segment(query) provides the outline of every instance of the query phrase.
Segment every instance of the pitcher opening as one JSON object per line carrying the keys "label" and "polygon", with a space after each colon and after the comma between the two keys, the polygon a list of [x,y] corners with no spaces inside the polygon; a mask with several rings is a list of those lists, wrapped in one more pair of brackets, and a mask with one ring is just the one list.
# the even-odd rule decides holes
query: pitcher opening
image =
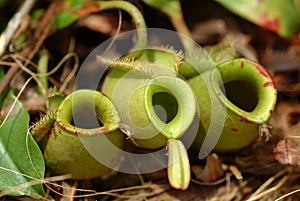
{"label": "pitcher opening", "polygon": [[186,82],[176,77],[164,76],[160,76],[151,80],[147,86],[145,92],[145,96],[147,101],[145,101],[145,106],[147,113],[147,115],[151,122],[154,127],[161,133],[168,138],[177,138],[181,136],[189,127],[193,121],[196,113],[196,103],[194,95],[192,90]]}
{"label": "pitcher opening", "polygon": [[248,112],[252,112],[256,107],[258,103],[258,92],[256,88],[248,82],[240,80],[235,80],[226,83],[220,88],[225,88],[226,95],[227,99],[233,103],[235,105],[243,110]]}
{"label": "pitcher opening", "polygon": [[[104,124],[101,116],[95,111],[97,111],[96,108],[93,108],[87,104],[88,105],[84,105],[76,107],[73,108],[73,117],[70,123],[74,126],[80,128],[87,129],[91,129],[98,128],[104,126]],[[76,124],[75,126],[74,119],[76,120]]]}
{"label": "pitcher opening", "polygon": [[[276,102],[276,97],[277,93],[275,84],[270,74],[260,65],[247,59],[237,59],[225,62],[219,65],[217,69],[213,70],[211,74],[212,85],[215,93],[223,104],[225,104],[228,109],[250,122],[258,124],[264,124],[270,117]],[[225,93],[221,90],[222,86],[225,87]]]}
{"label": "pitcher opening", "polygon": [[152,99],[152,103],[156,114],[162,122],[168,123],[174,119],[178,111],[178,104],[176,100],[170,93],[164,92],[157,92],[159,93],[154,93]]}
{"label": "pitcher opening", "polygon": [[82,89],[74,92],[65,98],[59,107],[56,113],[56,119],[61,128],[71,133],[81,134],[88,135],[92,135],[101,134],[113,131],[117,129],[120,119],[116,110],[114,106],[108,98],[99,92],[91,90],[86,89]]}

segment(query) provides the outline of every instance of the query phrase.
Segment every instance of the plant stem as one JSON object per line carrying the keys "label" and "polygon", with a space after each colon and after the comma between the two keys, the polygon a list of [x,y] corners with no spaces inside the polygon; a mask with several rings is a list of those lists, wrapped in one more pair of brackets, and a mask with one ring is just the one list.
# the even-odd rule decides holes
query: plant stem
{"label": "plant stem", "polygon": [[[46,49],[42,49],[40,52],[40,57],[38,63],[38,69],[37,69],[39,74],[46,74],[48,71],[48,66],[49,54],[47,50]],[[47,94],[48,85],[48,81],[47,76],[39,76],[39,79],[42,85],[42,88],[40,90],[45,97]]]}
{"label": "plant stem", "polygon": [[99,11],[107,10],[112,9],[120,9],[125,11],[130,14],[133,20],[137,30],[138,38],[137,44],[135,48],[141,48],[146,47],[147,43],[147,37],[146,24],[143,16],[137,7],[130,3],[125,1],[99,1],[98,4],[100,6]]}
{"label": "plant stem", "polygon": [[184,20],[183,15],[179,14],[181,15],[172,16],[174,15],[170,16],[169,17],[169,18],[173,25],[175,29],[179,34],[182,34],[187,37],[180,37],[181,39],[181,41],[184,47],[185,53],[188,55],[195,51],[195,47],[196,48],[193,41],[192,40],[192,35]]}

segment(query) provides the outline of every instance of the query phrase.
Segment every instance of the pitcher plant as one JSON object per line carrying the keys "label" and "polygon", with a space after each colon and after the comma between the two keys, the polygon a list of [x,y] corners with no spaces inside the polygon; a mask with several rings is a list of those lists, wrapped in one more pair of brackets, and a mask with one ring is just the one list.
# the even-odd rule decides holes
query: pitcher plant
{"label": "pitcher plant", "polygon": [[[271,76],[264,67],[259,64],[246,59],[235,59],[219,64],[216,68],[189,79],[188,81],[194,92],[200,109],[200,125],[198,131],[197,138],[195,139],[193,147],[201,147],[205,149],[206,144],[213,139],[206,135],[210,126],[217,126],[221,123],[223,124],[219,139],[214,147],[214,151],[223,153],[236,151],[246,147],[259,135],[265,135],[267,139],[269,134],[267,126],[267,122],[269,119],[275,106],[277,94],[275,84]],[[215,113],[214,118],[212,118],[212,103],[223,105]]]}
{"label": "pitcher plant", "polygon": [[[120,119],[114,106],[108,98],[99,92],[92,90],[83,89],[72,93],[62,100],[57,109],[50,112],[37,123],[33,128],[31,132],[42,148],[46,164],[51,173],[56,175],[69,174],[72,179],[86,179],[103,176],[111,172],[110,167],[118,166],[119,152],[107,154],[105,148],[107,143],[111,143],[122,149],[122,134],[118,129]],[[102,156],[108,156],[107,160],[112,161],[109,167],[101,163],[90,154],[88,150],[95,147],[102,151]],[[57,100],[57,95],[55,99]]]}
{"label": "pitcher plant", "polygon": [[169,164],[168,168],[169,180],[173,187],[180,189],[186,189],[189,184],[190,172],[188,159],[186,151],[182,143],[179,139],[188,129],[194,120],[196,112],[196,100],[193,91],[186,81],[178,77],[178,67],[181,61],[179,54],[171,50],[149,48],[132,52],[120,59],[115,61],[111,61],[99,58],[108,64],[113,68],[105,78],[101,90],[113,101],[120,114],[121,124],[126,125],[126,130],[123,128],[123,132],[130,136],[134,144],[138,147],[148,149],[156,149],[167,146],[168,150]]}

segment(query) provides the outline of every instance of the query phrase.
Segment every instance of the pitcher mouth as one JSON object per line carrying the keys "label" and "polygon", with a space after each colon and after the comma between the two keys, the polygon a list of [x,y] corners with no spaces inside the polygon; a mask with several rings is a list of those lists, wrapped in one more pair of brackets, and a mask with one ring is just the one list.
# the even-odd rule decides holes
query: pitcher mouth
{"label": "pitcher mouth", "polygon": [[187,83],[179,78],[166,76],[160,76],[150,81],[145,90],[145,104],[147,115],[154,127],[160,131],[165,137],[170,138],[177,138],[181,136],[189,127],[192,123],[196,114],[196,103],[194,95],[191,89]]}
{"label": "pitcher mouth", "polygon": [[[103,134],[110,132],[118,128],[119,118],[116,110],[109,99],[105,96],[99,92],[86,89],[82,89],[84,90],[79,90],[66,97],[59,107],[56,113],[56,122],[62,129],[74,134],[90,135]],[[86,126],[88,122],[91,126]]]}
{"label": "pitcher mouth", "polygon": [[[271,115],[276,102],[277,97],[277,93],[276,89],[275,84],[270,74],[260,65],[254,62],[244,59],[237,59],[220,64],[216,69],[212,70],[210,78],[214,93],[219,99],[227,108],[235,113],[245,120],[254,123],[258,124],[262,124],[267,122]],[[232,98],[230,98],[229,93],[227,96],[226,84],[235,82],[241,84],[239,87],[240,89],[242,84],[250,86],[253,93],[252,97],[248,97],[248,100],[257,98],[257,100],[250,103],[248,103],[253,105],[247,105],[243,103],[238,103]],[[241,91],[233,95],[239,96],[245,91]]]}

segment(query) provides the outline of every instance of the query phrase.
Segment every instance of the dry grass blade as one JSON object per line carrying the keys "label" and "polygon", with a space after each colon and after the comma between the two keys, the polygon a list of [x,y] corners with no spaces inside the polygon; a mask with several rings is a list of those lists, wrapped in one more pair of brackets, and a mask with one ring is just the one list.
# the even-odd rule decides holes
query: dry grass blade
{"label": "dry grass blade", "polygon": [[169,185],[161,185],[149,183],[146,184],[138,186],[133,186],[125,188],[114,189],[106,191],[98,192],[93,191],[95,190],[79,189],[73,189],[73,187],[68,187],[56,184],[55,185],[66,190],[70,191],[75,190],[78,192],[83,193],[82,195],[68,195],[57,191],[52,188],[51,189],[55,194],[60,196],[64,196],[66,199],[71,197],[74,199],[83,198],[87,198],[91,197],[108,195],[117,198],[116,200],[121,199],[121,200],[125,199],[140,200],[140,198],[150,197],[156,195],[157,195],[171,188],[170,187]]}
{"label": "dry grass blade", "polygon": [[[290,176],[291,172],[292,171],[290,167],[286,167],[286,168],[278,172],[273,176],[271,177],[262,185],[253,193],[247,201],[253,201],[261,199],[262,197],[267,195],[279,189],[287,180]],[[285,175],[276,185],[275,186],[268,189],[266,188],[277,179],[283,175]]]}
{"label": "dry grass blade", "polygon": [[296,189],[298,190],[295,190],[280,197],[275,200],[276,201],[278,201],[283,200],[283,199],[288,197],[294,194],[299,193],[300,193],[300,189]]}

